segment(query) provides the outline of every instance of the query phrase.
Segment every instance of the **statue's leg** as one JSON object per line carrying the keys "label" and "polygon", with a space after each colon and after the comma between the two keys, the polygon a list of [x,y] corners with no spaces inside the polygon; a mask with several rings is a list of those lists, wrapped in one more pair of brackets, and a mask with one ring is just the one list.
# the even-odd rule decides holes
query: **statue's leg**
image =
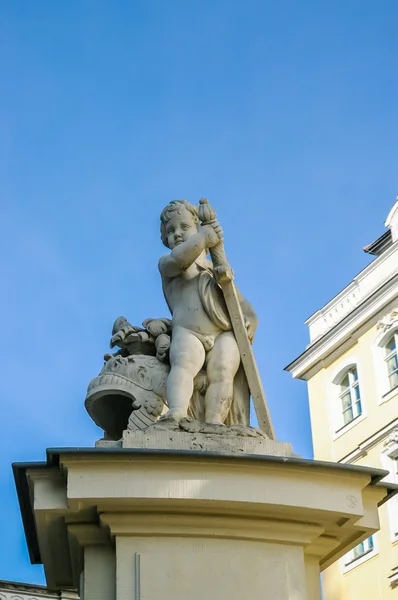
{"label": "statue's leg", "polygon": [[170,350],[170,359],[171,369],[167,381],[167,399],[169,410],[161,419],[173,419],[178,420],[187,417],[188,407],[193,391],[193,382],[195,377],[203,366],[205,358],[205,351],[202,344],[193,333],[182,327],[177,326],[173,330],[172,340]]}
{"label": "statue's leg", "polygon": [[207,362],[207,366],[208,388],[205,397],[205,419],[206,423],[217,424],[223,424],[229,412],[233,398],[233,388],[234,378],[240,363],[240,353],[234,336],[231,331],[227,331],[220,334],[216,340],[213,349],[208,353]]}

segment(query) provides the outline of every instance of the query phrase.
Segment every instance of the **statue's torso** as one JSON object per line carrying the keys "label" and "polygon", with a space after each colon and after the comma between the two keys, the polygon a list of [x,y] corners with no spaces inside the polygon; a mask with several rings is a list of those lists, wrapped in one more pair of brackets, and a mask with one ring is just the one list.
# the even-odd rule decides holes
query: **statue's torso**
{"label": "statue's torso", "polygon": [[179,275],[173,278],[164,279],[163,286],[165,296],[173,316],[173,327],[178,325],[204,335],[218,334],[221,330],[210,320],[203,307],[199,292],[198,285],[200,274],[200,270],[195,262],[189,268]]}

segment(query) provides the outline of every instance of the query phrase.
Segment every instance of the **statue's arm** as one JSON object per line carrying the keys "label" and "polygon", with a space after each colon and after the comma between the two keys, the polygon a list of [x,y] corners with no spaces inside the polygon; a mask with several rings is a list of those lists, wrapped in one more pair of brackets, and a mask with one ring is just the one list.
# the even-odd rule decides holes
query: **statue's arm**
{"label": "statue's arm", "polygon": [[216,237],[214,241],[214,232],[213,229],[204,226],[201,231],[191,237],[186,241],[174,248],[171,253],[160,258],[159,263],[159,269],[163,277],[174,277],[186,270],[189,266],[193,264],[200,255],[210,244],[214,245],[215,240],[217,244],[218,238]]}

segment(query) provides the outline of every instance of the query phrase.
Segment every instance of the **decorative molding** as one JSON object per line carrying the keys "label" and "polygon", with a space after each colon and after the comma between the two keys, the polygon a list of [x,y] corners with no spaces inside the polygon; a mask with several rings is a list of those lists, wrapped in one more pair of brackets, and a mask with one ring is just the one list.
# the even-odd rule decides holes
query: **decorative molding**
{"label": "decorative molding", "polygon": [[385,441],[384,446],[397,445],[398,443],[398,428],[396,428],[390,434]]}
{"label": "decorative molding", "polygon": [[355,309],[355,307],[374,294],[387,281],[397,272],[397,264],[398,244],[393,243],[385,252],[377,258],[355,277],[351,283],[347,286],[333,298],[323,307],[314,313],[306,322],[309,327],[310,339],[312,343],[324,335],[348,314]]}
{"label": "decorative molding", "polygon": [[49,599],[53,599],[78,600],[78,595],[71,592],[66,593],[62,592],[58,593],[49,593],[48,591],[40,592],[34,594],[30,593],[26,594],[24,593],[20,594],[16,594],[10,591],[9,593],[8,591],[4,593],[0,591],[0,600],[28,600]]}
{"label": "decorative molding", "polygon": [[376,326],[378,332],[372,344],[372,349],[374,365],[373,369],[376,386],[379,405],[389,401],[398,393],[397,389],[391,389],[386,362],[386,353],[385,348],[394,332],[398,327],[398,307],[394,307],[392,311],[379,320]]}
{"label": "decorative molding", "polygon": [[326,309],[321,309],[320,313],[316,321],[310,325],[310,335],[311,341],[316,339],[333,327],[339,322],[348,314],[360,303],[362,299],[359,284],[351,285],[342,298],[338,297],[334,303]]}
{"label": "decorative molding", "polygon": [[[284,542],[296,544],[309,545],[320,537],[325,531],[322,526],[307,523],[305,527],[300,523],[276,521],[269,519],[262,519],[261,525],[257,519],[252,520],[245,517],[215,516],[201,515],[147,514],[103,513],[100,517],[101,521],[109,526],[113,536],[124,535],[130,535],[140,537],[147,536],[155,528],[158,536],[167,537],[171,536],[211,538],[227,536],[231,540],[237,540],[270,541],[280,543]],[[354,508],[348,504],[349,508]]]}
{"label": "decorative molding", "polygon": [[58,591],[50,590],[44,586],[37,586],[30,584],[18,583],[9,581],[5,582],[0,582],[0,600],[63,600],[79,600],[79,597],[77,593],[72,591]]}
{"label": "decorative molding", "polygon": [[[377,315],[392,303],[396,304],[396,300],[398,296],[398,271],[394,276],[377,289],[342,320],[318,339],[308,346],[302,354],[286,367],[293,377],[307,380],[332,361],[337,359],[339,355],[347,349],[346,343],[352,346],[359,337],[377,323]],[[398,251],[398,242],[393,248]]]}
{"label": "decorative molding", "polygon": [[[54,599],[66,598],[65,596],[61,596],[60,592],[51,591],[45,588],[31,586],[28,584],[21,584],[9,582],[2,585],[0,582],[0,600],[32,600],[45,599],[49,600]],[[78,595],[71,592],[69,592],[68,598],[78,600]],[[27,588],[31,587],[31,589]]]}
{"label": "decorative molding", "polygon": [[392,574],[388,577],[390,584],[391,588],[395,588],[398,587],[398,566],[392,569]]}
{"label": "decorative molding", "polygon": [[387,332],[394,327],[394,325],[398,324],[398,307],[397,307],[390,313],[381,319],[377,324],[377,329],[382,331],[383,334]]}
{"label": "decorative molding", "polygon": [[387,440],[396,430],[398,433],[398,418],[397,418],[386,426],[378,431],[372,436],[368,438],[363,442],[353,451],[338,461],[338,462],[346,464],[350,464],[354,463],[361,458],[365,457],[370,449],[384,440]]}

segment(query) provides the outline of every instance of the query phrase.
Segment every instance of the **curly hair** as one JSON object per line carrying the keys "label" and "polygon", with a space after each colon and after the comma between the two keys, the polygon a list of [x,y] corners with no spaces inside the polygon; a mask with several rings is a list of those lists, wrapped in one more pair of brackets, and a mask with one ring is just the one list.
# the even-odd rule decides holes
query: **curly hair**
{"label": "curly hair", "polygon": [[198,212],[198,208],[187,200],[174,200],[169,203],[163,210],[160,216],[161,225],[160,226],[161,238],[162,242],[165,246],[169,248],[166,231],[166,226],[171,217],[173,212],[177,211],[178,214],[181,214],[181,210],[183,207],[191,213],[195,224],[199,224]]}

